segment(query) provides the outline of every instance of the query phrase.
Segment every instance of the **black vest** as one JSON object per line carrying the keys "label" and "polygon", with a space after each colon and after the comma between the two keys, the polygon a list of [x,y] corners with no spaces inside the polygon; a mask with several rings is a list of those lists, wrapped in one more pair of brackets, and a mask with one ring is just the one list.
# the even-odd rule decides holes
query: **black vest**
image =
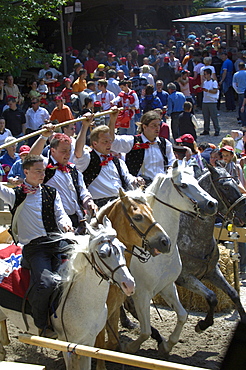
{"label": "black vest", "polygon": [[[87,168],[83,173],[84,179],[87,188],[93,181],[94,181],[99,174],[102,168],[102,166],[100,166],[101,161],[100,158],[97,153],[93,150],[90,153],[90,162]],[[119,158],[115,157],[114,156],[113,161],[117,169],[120,179],[122,183],[122,187],[127,190],[127,185],[125,180],[122,174]]]}
{"label": "black vest", "polygon": [[[130,173],[134,176],[137,176],[140,170],[144,160],[145,149],[141,148],[141,149],[132,150],[128,153],[126,155],[126,164],[128,168]],[[166,143],[165,138],[160,137],[160,142],[158,142],[158,145],[163,157],[163,164],[164,170],[168,164],[168,160],[166,154]],[[134,145],[137,143],[143,143],[141,135],[135,135],[134,138]]]}
{"label": "black vest", "polygon": [[[82,205],[82,201],[80,197],[80,189],[78,179],[78,172],[75,166],[72,166],[68,164],[67,167],[69,168],[73,183],[73,184],[75,188],[79,205]],[[46,167],[45,173],[44,184],[48,182],[54,175],[56,171],[56,169],[48,168]],[[54,165],[54,164],[51,158],[49,156],[49,160],[48,164],[50,164]]]}
{"label": "black vest", "polygon": [[[56,189],[52,187],[43,184],[41,185],[42,201],[42,218],[44,226],[45,229],[47,233],[52,232],[59,232],[57,224],[55,218],[54,206],[54,202],[56,197]],[[15,202],[13,207],[10,211],[12,215],[12,219],[11,224],[9,231],[11,235],[12,225],[13,218],[17,208],[25,199],[27,195],[28,194],[24,193],[21,187],[16,187],[15,189],[14,187],[15,195]]]}

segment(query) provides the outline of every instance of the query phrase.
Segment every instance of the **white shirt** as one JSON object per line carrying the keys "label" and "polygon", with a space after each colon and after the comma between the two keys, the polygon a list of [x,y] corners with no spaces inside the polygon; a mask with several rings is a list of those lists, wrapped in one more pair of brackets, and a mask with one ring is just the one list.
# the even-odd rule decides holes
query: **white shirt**
{"label": "white shirt", "polygon": [[[23,206],[19,214],[17,221],[17,225],[19,241],[23,245],[27,244],[32,240],[38,237],[45,236],[47,235],[43,222],[42,217],[42,200],[41,185],[35,194],[28,194],[23,202]],[[69,225],[72,227],[71,221],[65,212],[58,192],[56,192],[56,196],[54,204],[55,218],[58,225],[62,229],[64,225]],[[13,189],[0,184],[0,195],[3,200],[13,208],[15,201],[15,193]]]}
{"label": "white shirt", "polygon": [[109,78],[107,81],[108,85],[107,83],[107,90],[110,91],[116,96],[121,92],[121,88],[120,88],[117,80],[113,78]]}
{"label": "white shirt", "polygon": [[5,139],[9,136],[13,136],[10,130],[5,128],[3,133],[0,133],[0,145],[3,145],[5,141]]}
{"label": "white shirt", "polygon": [[41,107],[40,107],[35,111],[34,112],[33,108],[29,108],[26,113],[26,128],[28,128],[32,130],[38,130],[45,122],[45,120],[49,120],[50,116],[48,112],[45,108]]}
{"label": "white shirt", "polygon": [[[203,94],[203,103],[217,103],[217,102],[219,95],[219,89],[218,91],[217,89],[217,93],[209,93],[204,91]],[[218,85],[217,81],[210,79],[209,81],[205,80],[203,83],[203,88],[210,90],[217,88],[218,89]]]}
{"label": "white shirt", "polygon": [[[112,159],[108,164],[102,167],[98,176],[92,182],[89,186],[88,189],[94,199],[106,198],[113,197],[117,197],[119,192],[119,188],[122,187],[122,183],[120,179],[118,171]],[[83,152],[82,157],[74,159],[74,161],[78,170],[82,172],[86,170],[89,165],[90,161],[90,152],[89,148],[84,148]],[[122,172],[122,176],[130,183],[135,179],[129,172],[127,166],[123,160],[119,159]],[[100,158],[102,163],[104,159],[99,152],[95,151]]]}
{"label": "white shirt", "polygon": [[97,100],[101,102],[102,104],[103,111],[105,110],[109,110],[111,108],[110,101],[114,99],[115,98],[115,94],[110,91],[106,90],[106,93],[103,93],[101,90],[97,95]]}
{"label": "white shirt", "polygon": [[[118,96],[112,100],[113,104],[119,104],[117,103],[121,102],[123,108],[125,108],[125,109],[133,107],[137,110],[139,109],[139,100],[137,95],[134,91],[132,94],[133,98],[134,96],[134,100],[133,104],[130,104],[130,100],[128,98],[124,100],[123,97],[119,96]],[[135,111],[133,111],[134,113],[132,117],[135,115]],[[132,90],[129,89],[129,94]]]}
{"label": "white shirt", "polygon": [[62,73],[54,68],[51,67],[49,68],[46,70],[47,69],[42,69],[40,70],[38,75],[38,79],[41,79],[45,77],[46,72],[50,71],[52,73],[52,77],[55,78],[59,77],[57,76],[62,76]]}
{"label": "white shirt", "polygon": [[[77,194],[76,190],[73,183],[71,173],[63,172],[57,169],[53,177],[48,181],[47,180],[47,185],[54,186],[52,187],[56,188],[60,195],[64,209],[68,215],[72,215],[76,213],[80,218],[84,218],[82,212],[78,203]],[[85,186],[82,174],[78,171],[78,182],[80,189],[80,197],[83,201],[87,197],[92,198]],[[45,166],[47,166],[49,158],[43,156]],[[50,157],[54,163],[58,163],[51,155]]]}
{"label": "white shirt", "polygon": [[[145,149],[144,159],[143,164],[139,172],[139,176],[143,175],[151,178],[152,180],[156,174],[161,173],[166,173],[163,163],[163,157],[158,144],[160,141],[159,137],[157,137],[153,145],[152,145],[147,149]],[[112,151],[126,153],[130,152],[133,146],[134,142],[134,136],[130,135],[116,135],[111,147]],[[168,159],[168,166],[171,166],[175,160],[175,155],[174,155],[171,142],[166,139],[166,155]],[[150,142],[142,133],[141,135],[143,143]]]}
{"label": "white shirt", "polygon": [[213,72],[215,75],[215,70],[214,66],[208,65],[210,66],[205,66],[205,65],[201,67],[200,71],[200,75],[204,75],[204,70],[206,69],[210,69],[213,75]]}

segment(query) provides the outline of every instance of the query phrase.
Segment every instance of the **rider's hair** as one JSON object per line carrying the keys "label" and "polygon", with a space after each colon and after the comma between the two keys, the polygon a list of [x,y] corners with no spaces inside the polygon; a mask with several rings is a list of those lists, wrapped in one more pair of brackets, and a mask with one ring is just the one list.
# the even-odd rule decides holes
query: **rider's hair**
{"label": "rider's hair", "polygon": [[101,125],[97,127],[93,130],[92,131],[90,135],[90,144],[92,145],[94,141],[98,142],[99,138],[99,136],[102,132],[102,134],[106,134],[110,131],[108,126],[104,125]]}
{"label": "rider's hair", "polygon": [[39,155],[28,154],[24,159],[22,163],[22,165],[23,169],[27,169],[29,170],[35,163],[39,163],[42,162],[43,164],[43,158]]}

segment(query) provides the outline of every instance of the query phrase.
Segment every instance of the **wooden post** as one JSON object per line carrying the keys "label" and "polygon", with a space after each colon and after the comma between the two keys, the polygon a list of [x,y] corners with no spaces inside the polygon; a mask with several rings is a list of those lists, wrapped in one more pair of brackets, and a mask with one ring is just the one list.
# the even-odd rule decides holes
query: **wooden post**
{"label": "wooden post", "polygon": [[151,370],[206,370],[203,368],[193,367],[185,365],[172,363],[167,361],[155,360],[150,358],[126,354],[113,351],[105,350],[93,347],[83,345],[79,345],[72,343],[56,340],[46,338],[37,336],[33,336],[26,334],[20,334],[19,337],[20,342],[33,345],[54,349],[59,351],[68,352],[72,352],[75,354],[118,363],[134,366]]}
{"label": "wooden post", "polygon": [[[240,294],[239,274],[239,264],[238,260],[233,260],[233,266],[234,278],[235,288],[238,294]],[[238,242],[236,239],[233,240],[234,244],[234,253],[238,254],[239,253]],[[234,224],[233,225],[233,232],[236,232],[236,228]]]}
{"label": "wooden post", "polygon": [[[6,144],[4,144],[0,146],[0,150],[4,149],[5,148],[14,144],[16,144],[24,140],[26,140],[32,137],[43,133],[47,131],[49,131],[44,128],[33,132],[29,134],[18,138]],[[74,123],[85,120],[88,118],[86,117],[81,116],[81,117],[71,120],[60,123],[56,125],[54,125],[54,129],[73,123]],[[115,112],[113,110],[109,110],[107,111],[99,112],[94,115],[94,119],[95,118],[108,114],[111,114]],[[124,109],[123,107],[117,109],[120,111]]]}

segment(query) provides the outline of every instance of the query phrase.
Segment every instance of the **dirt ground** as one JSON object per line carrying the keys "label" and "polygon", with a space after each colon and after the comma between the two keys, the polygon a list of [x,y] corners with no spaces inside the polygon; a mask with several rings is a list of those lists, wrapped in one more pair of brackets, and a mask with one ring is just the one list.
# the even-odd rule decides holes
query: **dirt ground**
{"label": "dirt ground", "polygon": [[[215,324],[202,334],[197,334],[194,329],[198,319],[206,315],[200,312],[189,312],[188,320],[184,327],[179,341],[171,353],[168,360],[173,362],[216,370],[219,366],[238,320],[238,314],[232,310],[232,311],[215,315]],[[21,344],[18,340],[18,330],[9,324],[11,344],[6,347],[7,355],[6,361],[12,361],[45,365],[47,370],[64,370],[65,367],[61,353],[28,345]],[[224,103],[222,105],[219,118],[221,129],[221,134],[218,138],[213,136],[213,130],[211,124],[211,136],[199,136],[199,133],[203,131],[203,124],[201,112],[196,113],[199,122],[198,137],[198,143],[205,141],[211,142],[217,145],[226,134],[232,129],[239,129],[240,127],[237,123],[237,112],[225,113]],[[175,314],[171,309],[159,308],[163,321],[160,320],[156,311],[152,306],[151,311],[151,317],[152,325],[159,329],[162,335],[168,337],[173,330],[176,319]],[[151,338],[142,345],[137,355],[158,359],[156,343]],[[120,332],[122,341],[126,341],[137,338],[138,330],[130,331],[121,328]],[[246,309],[246,279],[241,278],[241,298]],[[122,365],[108,363],[106,368],[114,370],[123,369]],[[124,370],[137,369],[136,367],[125,366]],[[95,364],[93,360],[93,369],[95,369]]]}

